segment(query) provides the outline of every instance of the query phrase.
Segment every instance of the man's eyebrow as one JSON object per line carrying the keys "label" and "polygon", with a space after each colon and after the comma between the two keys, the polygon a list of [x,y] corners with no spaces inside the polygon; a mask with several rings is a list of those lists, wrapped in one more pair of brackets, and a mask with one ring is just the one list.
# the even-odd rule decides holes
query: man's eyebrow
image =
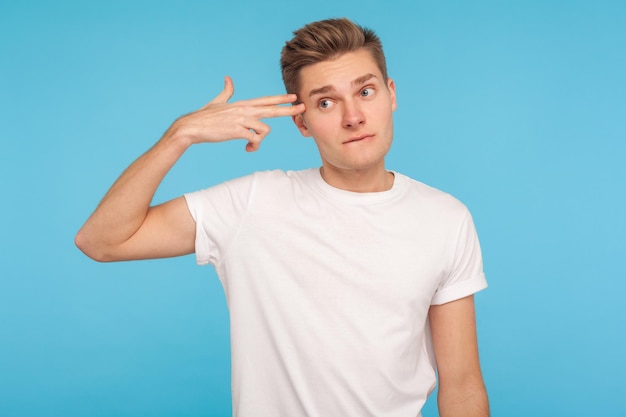
{"label": "man's eyebrow", "polygon": [[368,73],[352,81],[351,85],[362,85],[366,83],[368,81],[373,78],[377,78],[375,74],[369,73]]}
{"label": "man's eyebrow", "polygon": [[[335,91],[334,85],[327,85],[322,87],[314,89],[309,92],[309,98],[315,95],[324,94]],[[368,73],[353,80],[351,83],[354,86],[359,86],[364,84],[368,81],[373,78],[377,78],[376,74]]]}
{"label": "man's eyebrow", "polygon": [[336,89],[331,85],[327,85],[322,87],[311,90],[309,94],[309,97],[311,97],[315,95],[324,94],[334,91]]}

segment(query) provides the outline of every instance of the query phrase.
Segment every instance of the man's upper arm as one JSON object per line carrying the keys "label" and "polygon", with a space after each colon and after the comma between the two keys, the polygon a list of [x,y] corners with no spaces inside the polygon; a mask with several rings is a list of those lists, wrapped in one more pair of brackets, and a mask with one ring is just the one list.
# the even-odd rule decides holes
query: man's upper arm
{"label": "man's upper arm", "polygon": [[150,208],[142,225],[133,236],[113,251],[113,260],[131,260],[161,258],[179,256],[194,253],[195,237],[195,222],[190,213],[184,197],[178,198]]}
{"label": "man's upper arm", "polygon": [[474,297],[472,295],[444,304],[431,306],[429,314],[433,343],[438,368],[439,380],[439,392],[438,396],[439,412],[442,417],[463,415],[481,417],[489,416],[489,404],[480,368],[477,342],[474,303]]}
{"label": "man's upper arm", "polygon": [[448,379],[454,380],[480,371],[477,342],[474,303],[474,295],[466,297],[440,305],[432,305],[429,312],[430,324],[440,380],[443,384]]}

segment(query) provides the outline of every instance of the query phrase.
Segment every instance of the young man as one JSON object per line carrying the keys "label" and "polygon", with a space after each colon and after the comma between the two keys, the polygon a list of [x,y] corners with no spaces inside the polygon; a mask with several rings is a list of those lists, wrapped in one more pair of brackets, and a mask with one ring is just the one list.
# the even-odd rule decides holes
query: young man
{"label": "young man", "polygon": [[[417,416],[436,382],[435,368],[440,379],[438,402],[441,416],[488,416],[488,402],[480,370],[476,337],[473,294],[486,287],[478,242],[468,209],[452,197],[385,168],[385,157],[391,145],[393,133],[392,114],[396,107],[395,84],[387,75],[382,47],[376,34],[343,18],[306,24],[285,46],[280,60],[288,94],[227,103],[233,93],[233,82],[226,77],[224,90],[206,106],[175,121],[159,142],[124,172],[77,235],[76,244],[89,256],[100,261],[109,261],[167,257],[195,253],[199,264],[213,264],[226,291],[231,319],[233,415],[238,416],[408,416]],[[302,135],[314,138],[322,160],[322,168],[293,172],[276,171],[257,173],[151,207],[154,192],[169,169],[192,144],[246,138],[248,151],[256,151],[269,130],[260,118],[291,116]]]}

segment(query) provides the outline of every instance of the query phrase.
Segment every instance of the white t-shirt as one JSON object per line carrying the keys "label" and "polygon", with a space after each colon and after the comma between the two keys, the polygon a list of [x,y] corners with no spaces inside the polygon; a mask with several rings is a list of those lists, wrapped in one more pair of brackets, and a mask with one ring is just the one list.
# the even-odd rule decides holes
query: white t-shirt
{"label": "white t-shirt", "polygon": [[396,172],[391,190],[374,193],[356,193],[333,188],[322,179],[317,168],[301,171],[273,171],[257,173],[184,196],[196,223],[196,253],[198,264],[213,264],[224,287],[230,312],[231,332],[233,413],[236,417],[334,417],[339,416],[416,417],[435,385],[435,364],[427,318],[430,305],[441,304],[470,295],[486,287],[479,245],[471,217],[466,207],[453,197]]}

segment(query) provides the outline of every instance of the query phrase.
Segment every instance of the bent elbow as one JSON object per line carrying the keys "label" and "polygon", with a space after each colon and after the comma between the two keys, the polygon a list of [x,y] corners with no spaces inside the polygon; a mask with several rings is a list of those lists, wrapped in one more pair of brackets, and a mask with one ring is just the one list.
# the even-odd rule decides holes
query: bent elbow
{"label": "bent elbow", "polygon": [[100,262],[110,262],[114,260],[109,256],[108,256],[106,251],[98,245],[94,243],[82,229],[75,235],[74,243],[78,249],[82,252],[88,257],[95,261]]}

